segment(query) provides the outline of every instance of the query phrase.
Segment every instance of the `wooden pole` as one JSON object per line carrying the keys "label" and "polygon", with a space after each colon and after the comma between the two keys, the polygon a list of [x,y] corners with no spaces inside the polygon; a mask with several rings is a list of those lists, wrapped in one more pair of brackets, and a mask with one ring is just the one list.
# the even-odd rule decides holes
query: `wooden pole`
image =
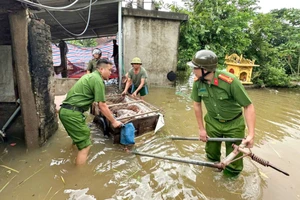
{"label": "wooden pole", "polygon": [[145,115],[157,112],[160,110],[154,110],[152,111],[147,112],[134,115],[120,118],[116,118],[117,120],[121,120],[131,118],[135,118],[137,116]]}
{"label": "wooden pole", "polygon": [[12,47],[14,63],[16,71],[17,83],[18,90],[20,99],[22,116],[24,125],[25,137],[25,141],[28,148],[35,148],[39,146],[39,121],[36,108],[34,95],[32,90],[30,70],[29,67],[29,59],[27,47],[28,47],[28,19],[27,10],[23,9],[9,14],[10,29],[12,41]]}
{"label": "wooden pole", "polygon": [[68,48],[66,42],[65,43],[62,39],[59,43],[60,54],[61,62],[60,66],[62,69],[62,73],[61,71],[62,77],[63,78],[68,78],[67,62],[67,57],[66,55],[68,51]]}
{"label": "wooden pole", "polygon": [[135,101],[123,103],[114,104],[108,105],[109,108],[117,106],[131,104],[141,102],[144,100],[138,100],[136,101]]}

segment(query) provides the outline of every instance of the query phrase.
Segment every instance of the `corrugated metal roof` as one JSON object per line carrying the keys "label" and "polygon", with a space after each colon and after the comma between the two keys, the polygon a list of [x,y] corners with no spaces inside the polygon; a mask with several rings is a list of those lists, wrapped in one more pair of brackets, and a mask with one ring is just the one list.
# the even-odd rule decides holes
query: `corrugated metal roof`
{"label": "corrugated metal roof", "polygon": [[[118,31],[118,8],[119,0],[93,0],[94,4],[92,6],[91,11],[90,22],[86,32],[81,36],[78,37],[71,34],[64,30],[46,10],[42,9],[38,10],[36,7],[32,6],[29,8],[36,18],[45,20],[46,24],[50,25],[51,29],[52,40],[57,41],[61,39],[67,40],[74,39],[89,38],[116,35]],[[66,29],[73,33],[79,34],[85,29],[88,18],[89,8],[87,8],[73,12],[69,12],[65,11],[61,12],[57,11],[49,11]],[[1,27],[0,34],[0,44],[10,44],[11,42],[9,20],[8,16],[10,12],[26,7],[26,5],[15,0],[6,1],[0,0],[0,23]],[[75,0],[39,0],[40,3],[51,7],[59,7],[69,5]],[[72,10],[88,6],[91,0],[80,0],[67,10]]]}
{"label": "corrugated metal roof", "polygon": [[[115,35],[118,31],[118,0],[96,0],[98,1],[93,0],[94,4],[92,6],[91,11],[90,22],[87,31],[81,36],[77,37],[70,34],[61,27],[49,13],[44,10],[34,12],[37,17],[45,20],[46,24],[50,25],[51,28],[52,40],[68,39],[85,38],[97,37]],[[73,12],[69,12],[49,11],[66,29],[73,33],[78,34],[82,32],[85,28],[88,20],[89,8],[84,8],[86,9]],[[54,7],[58,7],[67,5],[71,4],[69,0],[41,0],[39,1],[45,5]],[[69,9],[73,9],[72,10],[88,6],[91,0],[81,0]]]}

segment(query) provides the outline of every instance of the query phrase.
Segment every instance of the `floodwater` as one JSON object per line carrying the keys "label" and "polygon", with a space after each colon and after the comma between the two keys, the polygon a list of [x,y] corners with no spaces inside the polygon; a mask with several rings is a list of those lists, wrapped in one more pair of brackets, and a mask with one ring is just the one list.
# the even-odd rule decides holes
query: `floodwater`
{"label": "floodwater", "polygon": [[[40,149],[32,151],[27,151],[22,142],[17,140],[15,147],[9,143],[0,143],[0,200],[31,199],[35,200],[64,199],[72,200],[117,199],[134,199],[139,200],[158,199],[207,199],[220,200],[261,199],[265,200],[300,199],[300,174],[299,170],[300,162],[300,91],[295,89],[266,89],[251,89],[247,90],[255,106],[257,116],[255,146],[251,149],[254,154],[268,161],[275,166],[289,173],[289,177],[269,167],[265,167],[253,161],[249,158],[244,158],[245,167],[240,176],[234,179],[226,178],[220,173],[211,168],[133,155],[124,151],[121,145],[112,144],[112,140],[104,137],[94,125],[90,123],[93,142],[87,165],[79,168],[74,166],[76,151],[71,149],[71,141],[60,122],[58,132]],[[151,134],[138,139],[139,143],[145,142],[137,147],[138,151],[150,154],[205,161],[204,143],[199,141],[172,141],[165,136],[197,137],[197,126],[191,101],[189,97],[191,89],[191,79],[187,81],[180,81],[175,88],[150,88],[150,93],[145,100],[161,109],[164,116],[165,126],[155,134]],[[92,121],[92,116],[88,116],[88,122]],[[3,166],[13,168],[8,169]]]}

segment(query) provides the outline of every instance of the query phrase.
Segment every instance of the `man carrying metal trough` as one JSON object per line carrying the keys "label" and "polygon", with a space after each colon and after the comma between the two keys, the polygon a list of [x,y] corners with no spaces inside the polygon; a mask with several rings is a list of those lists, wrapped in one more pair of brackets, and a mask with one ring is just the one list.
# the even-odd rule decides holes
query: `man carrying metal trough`
{"label": "man carrying metal trough", "polygon": [[[208,138],[244,138],[245,125],[245,121],[246,120],[248,131],[248,136],[241,142],[249,148],[253,147],[255,132],[255,109],[242,84],[234,75],[223,71],[217,70],[218,59],[215,53],[209,50],[200,50],[194,55],[193,60],[187,64],[194,69],[193,70],[196,77],[193,86],[191,97],[194,101],[194,109],[199,130],[199,139],[204,142],[207,142],[205,149],[206,150],[207,158],[215,162],[220,162],[221,150],[221,142],[208,142],[207,143]],[[224,174],[230,176],[236,176],[243,170],[243,159],[239,159],[225,167]],[[232,142],[226,142],[226,155],[233,151]],[[204,127],[202,107],[201,102],[203,101],[207,110],[207,113],[204,117],[205,125]],[[242,113],[244,107],[244,111],[245,120]],[[238,156],[242,156],[241,152]]]}
{"label": "man carrying metal trough", "polygon": [[81,77],[70,90],[67,94],[66,98],[61,106],[59,113],[59,117],[68,134],[72,138],[73,142],[77,147],[79,151],[78,152],[76,160],[76,165],[86,164],[86,162],[90,147],[91,147],[90,130],[86,124],[85,119],[86,118],[83,113],[88,110],[90,105],[94,102],[97,102],[100,110],[105,117],[109,120],[114,128],[119,127],[123,124],[114,118],[108,107],[106,103],[105,94],[105,90],[104,79],[107,80],[111,74],[112,67],[112,63],[105,59],[101,59],[97,61],[96,70],[92,73],[87,74]]}

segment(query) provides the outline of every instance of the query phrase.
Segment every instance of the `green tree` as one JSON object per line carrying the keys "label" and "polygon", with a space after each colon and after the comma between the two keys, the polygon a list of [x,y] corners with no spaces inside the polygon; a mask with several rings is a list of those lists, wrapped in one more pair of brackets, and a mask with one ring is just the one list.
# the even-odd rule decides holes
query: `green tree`
{"label": "green tree", "polygon": [[170,8],[174,11],[184,13],[189,15],[189,21],[181,26],[179,50],[179,62],[178,64],[180,69],[185,69],[186,67],[185,63],[192,58],[193,54],[198,50],[203,49],[209,49],[216,52],[219,58],[219,64],[224,64],[225,55],[233,53],[241,54],[245,52],[251,43],[248,33],[249,26],[249,22],[255,14],[257,0],[239,0],[234,1],[228,0],[214,0],[216,1],[204,0],[200,1],[196,0],[185,1],[186,10],[174,6]]}
{"label": "green tree", "polygon": [[[292,74],[296,75],[299,64],[299,54],[300,50],[299,45],[300,38],[299,37],[299,19],[297,22],[297,15],[300,19],[299,10],[291,9],[283,9],[279,10],[274,10],[266,14],[257,14],[251,23],[249,35],[252,41],[247,52],[245,54],[254,58],[260,67],[254,69],[254,82],[271,86],[289,86],[289,81],[285,75],[288,74]],[[276,68],[279,70],[270,69],[272,68]],[[273,76],[277,76],[277,78],[271,77]],[[277,79],[279,83],[275,83]],[[284,81],[286,85],[282,85]]]}
{"label": "green tree", "polygon": [[260,67],[254,68],[253,73],[253,81],[261,85],[265,85],[266,79],[269,75],[269,68],[271,67],[282,68],[283,66],[279,58],[278,53],[278,49],[274,48],[272,43],[276,38],[276,33],[280,33],[280,30],[282,30],[281,25],[277,20],[275,20],[272,14],[257,14],[255,18],[253,18],[252,23],[250,27],[249,34],[250,39],[251,38],[252,42],[245,53],[246,56],[256,60],[256,64],[260,64]]}
{"label": "green tree", "polygon": [[[234,53],[243,54],[245,58],[253,59],[261,66],[254,69],[254,82],[270,86],[289,86],[289,79],[286,75],[299,75],[300,71],[300,30],[300,9],[286,9],[274,10],[266,14],[258,13],[257,0],[217,0],[213,1],[207,0],[185,0],[185,7],[182,8],[175,5],[168,5],[171,10],[175,12],[185,13],[189,16],[189,20],[181,26],[180,31],[178,69],[182,70],[186,69],[186,62],[192,59],[195,52],[201,49],[209,49],[214,51],[218,56],[220,65],[224,64],[225,55]],[[277,78],[271,77],[276,75]]]}
{"label": "green tree", "polygon": [[282,35],[285,36],[285,42],[279,43],[277,48],[279,49],[279,55],[283,62],[284,62],[284,66],[288,74],[297,75],[299,76],[299,72],[300,52],[300,9],[283,9],[279,10],[276,10],[272,11],[277,19],[280,20],[283,25]]}
{"label": "green tree", "polygon": [[79,46],[84,47],[96,47],[97,45],[96,39],[81,39],[79,40],[74,40],[68,41],[68,43]]}
{"label": "green tree", "polygon": [[267,86],[271,86],[282,87],[289,86],[290,80],[290,79],[283,68],[279,68],[271,67],[268,70],[268,77],[267,75],[265,79],[266,85]]}

